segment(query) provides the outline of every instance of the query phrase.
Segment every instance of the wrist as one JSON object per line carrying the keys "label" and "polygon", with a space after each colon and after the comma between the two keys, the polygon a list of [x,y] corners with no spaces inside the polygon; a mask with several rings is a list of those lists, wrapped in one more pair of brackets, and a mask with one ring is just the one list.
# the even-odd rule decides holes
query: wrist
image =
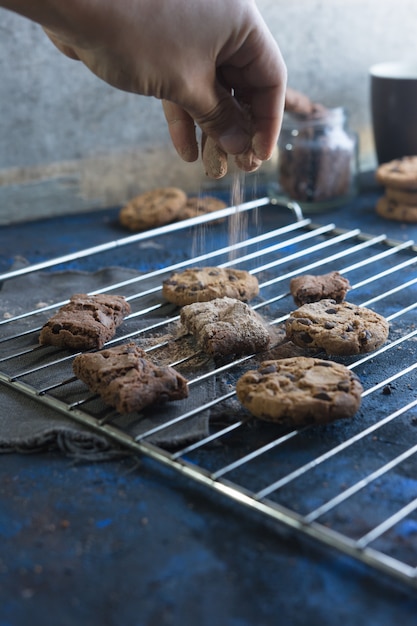
{"label": "wrist", "polygon": [[42,25],[47,25],[55,21],[60,12],[53,8],[54,2],[49,0],[0,0],[0,7],[10,10]]}

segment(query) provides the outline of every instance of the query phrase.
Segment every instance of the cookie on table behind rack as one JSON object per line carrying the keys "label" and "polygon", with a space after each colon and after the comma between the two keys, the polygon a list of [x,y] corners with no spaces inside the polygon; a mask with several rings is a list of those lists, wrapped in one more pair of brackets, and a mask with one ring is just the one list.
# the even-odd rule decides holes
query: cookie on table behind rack
{"label": "cookie on table behind rack", "polygon": [[417,190],[417,155],[415,156],[408,156],[385,163],[381,164],[376,171],[376,179],[383,187],[390,187],[403,190]]}
{"label": "cookie on table behind rack", "polygon": [[411,204],[393,199],[386,195],[379,198],[375,207],[376,213],[381,217],[386,219],[410,223],[417,223],[417,197],[414,204]]}
{"label": "cookie on table behind rack", "polygon": [[417,206],[417,189],[403,189],[392,187],[387,186],[385,189],[385,196],[388,200],[392,200],[398,203],[403,203],[407,205]]}
{"label": "cookie on table behind rack", "polygon": [[[183,207],[179,212],[176,219],[178,221],[200,216],[218,211],[227,207],[226,203],[220,199],[212,196],[190,196]],[[226,218],[221,218],[215,222],[224,222]]]}
{"label": "cookie on table behind rack", "polygon": [[141,231],[165,225],[175,221],[187,202],[187,194],[182,190],[175,187],[167,187],[152,190],[139,195],[131,199],[119,212],[119,219],[121,224],[130,230],[135,231]]}
{"label": "cookie on table behind rack", "polygon": [[379,198],[375,206],[376,213],[381,217],[386,219],[411,223],[417,223],[417,156],[409,156],[382,164],[376,169],[376,179],[381,185],[385,187],[385,192],[383,196]]}

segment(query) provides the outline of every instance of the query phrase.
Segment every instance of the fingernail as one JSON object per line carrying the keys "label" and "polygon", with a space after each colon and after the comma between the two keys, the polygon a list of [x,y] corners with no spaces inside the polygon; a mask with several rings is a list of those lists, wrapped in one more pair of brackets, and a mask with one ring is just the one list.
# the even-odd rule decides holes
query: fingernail
{"label": "fingernail", "polygon": [[268,138],[267,140],[255,133],[252,139],[252,147],[253,151],[258,159],[262,161],[266,161],[270,160],[273,154],[274,147],[273,143],[271,148],[271,142]]}
{"label": "fingernail", "polygon": [[218,142],[222,148],[226,153],[234,155],[243,153],[247,148],[249,144],[250,140],[249,135],[245,133],[240,127],[235,127],[230,129],[219,138]]}
{"label": "fingernail", "polygon": [[251,150],[247,152],[236,156],[235,161],[239,168],[246,172],[253,172],[257,170],[262,165],[262,161],[255,156]]}

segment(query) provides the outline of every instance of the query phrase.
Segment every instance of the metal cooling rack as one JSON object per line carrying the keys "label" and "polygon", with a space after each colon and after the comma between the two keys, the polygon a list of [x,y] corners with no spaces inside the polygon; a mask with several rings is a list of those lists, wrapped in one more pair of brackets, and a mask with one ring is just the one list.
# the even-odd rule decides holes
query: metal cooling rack
{"label": "metal cooling rack", "polygon": [[[234,383],[243,372],[257,365],[255,355],[214,363],[209,369],[187,372],[191,397],[197,398],[195,404],[171,403],[153,421],[154,409],[147,415],[121,416],[106,407],[71,375],[73,354],[37,345],[39,330],[46,319],[65,301],[44,305],[0,321],[0,383],[90,428],[134,452],[144,454],[256,512],[271,522],[308,536],[412,586],[417,588],[417,325],[417,249],[413,241],[395,242],[383,236],[369,236],[358,230],[339,230],[334,224],[314,225],[296,210],[289,223],[263,231],[263,211],[275,210],[265,198],[220,211],[215,216],[204,216],[132,236],[0,275],[0,281],[18,280],[86,259],[106,257],[107,253],[136,246],[142,256],[147,250],[140,244],[158,241],[162,247],[171,245],[178,233],[194,250],[202,229],[213,228],[227,236],[223,248],[210,244],[211,238],[204,235],[205,251],[191,257],[184,248],[184,258],[174,264],[159,267],[94,291],[124,294],[133,310],[109,345],[131,340],[139,341],[150,335],[162,337],[148,349],[154,358],[166,347],[166,333],[178,320],[178,310],[163,301],[160,283],[173,271],[192,266],[215,265],[246,269],[258,277],[261,295],[250,304],[279,329],[294,306],[288,291],[290,278],[301,273],[324,273],[335,269],[349,278],[352,287],[346,299],[384,314],[390,324],[389,342],[373,353],[338,360],[357,372],[364,387],[362,405],[356,417],[328,425],[291,430],[254,420],[235,400]],[[166,431],[193,424],[202,414],[209,415],[209,429],[203,438],[172,448],[157,443]],[[251,220],[244,237],[230,246],[230,226],[239,213]],[[195,355],[191,354],[170,364],[182,371]],[[228,218],[225,224],[217,225],[218,217]]]}

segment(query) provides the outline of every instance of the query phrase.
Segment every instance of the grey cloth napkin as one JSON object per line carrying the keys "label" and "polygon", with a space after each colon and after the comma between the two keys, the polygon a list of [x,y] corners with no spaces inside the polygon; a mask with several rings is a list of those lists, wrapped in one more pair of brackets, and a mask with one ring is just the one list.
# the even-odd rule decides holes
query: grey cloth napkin
{"label": "grey cloth napkin", "polygon": [[[77,458],[99,460],[113,457],[127,452],[122,447],[109,438],[75,421],[71,418],[15,390],[1,384],[0,433],[0,452],[37,452],[50,449],[58,449]],[[93,273],[77,271],[39,272],[14,278],[4,282],[0,289],[0,320],[19,315],[31,310],[42,308],[46,304],[66,301],[72,294],[89,292],[139,276],[138,272],[126,268],[110,267]],[[156,431],[145,440],[166,448],[174,448],[207,436],[209,415],[207,411],[185,420],[175,421],[178,415],[191,412],[209,400],[214,392],[214,380],[196,388],[186,400],[149,408],[141,414],[120,416],[110,409],[111,423],[133,437],[140,437],[151,428]],[[0,360],[12,352],[22,352],[22,356],[10,360],[0,361],[0,370],[10,375],[31,369],[50,360],[53,365],[26,376],[22,379],[38,389],[72,379],[72,356],[70,352],[60,351],[55,348],[41,348],[37,354],[38,331],[32,331],[43,324],[57,309],[0,325]],[[93,415],[107,412],[101,400],[94,397],[81,381],[73,380],[51,392],[58,400],[62,399],[66,402],[90,396],[91,400],[84,405]],[[140,325],[146,328],[153,322],[149,317],[134,317],[125,320],[116,335],[122,337],[123,333],[135,332]],[[213,369],[213,363],[206,357],[197,363],[194,357],[186,361],[186,371],[182,372],[188,379],[198,367],[199,373]],[[173,336],[168,334],[168,347],[155,352],[161,365],[169,364],[173,357],[172,342]],[[160,341],[157,330],[150,337],[145,333],[132,339],[144,348]],[[141,288],[134,284],[112,293],[132,294]],[[176,423],[166,428],[158,429],[172,419]],[[162,332],[167,333],[165,326]]]}

